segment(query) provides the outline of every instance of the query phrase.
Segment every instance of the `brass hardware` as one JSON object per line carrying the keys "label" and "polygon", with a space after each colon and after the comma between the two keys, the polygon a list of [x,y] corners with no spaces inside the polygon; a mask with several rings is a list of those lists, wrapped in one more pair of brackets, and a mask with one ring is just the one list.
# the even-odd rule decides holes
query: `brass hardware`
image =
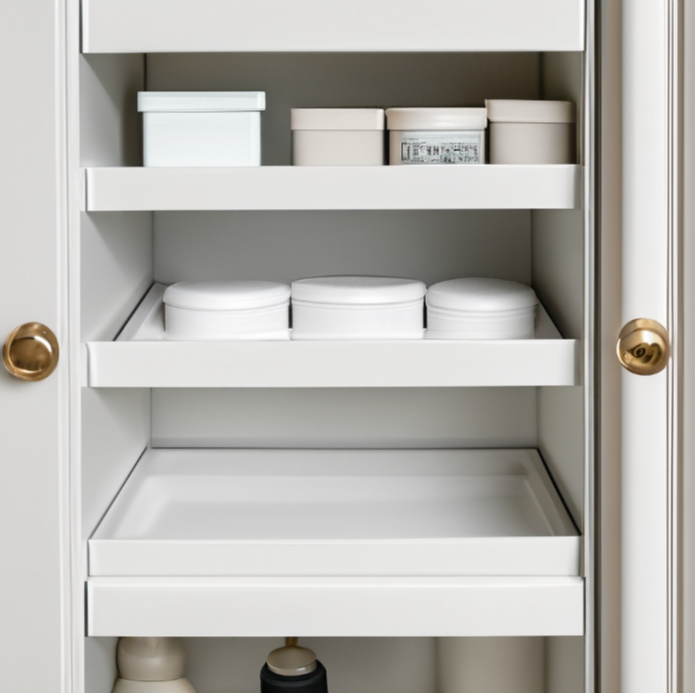
{"label": "brass hardware", "polygon": [[3,352],[3,360],[5,367],[12,376],[25,381],[38,381],[47,378],[56,368],[59,358],[59,347],[55,334],[47,327],[41,323],[34,322],[21,325],[11,332],[4,343]]}
{"label": "brass hardware", "polygon": [[654,375],[666,368],[670,355],[670,342],[667,330],[659,323],[653,319],[640,318],[629,322],[623,327],[618,337],[617,350],[618,359],[623,367],[630,372],[639,375]]}

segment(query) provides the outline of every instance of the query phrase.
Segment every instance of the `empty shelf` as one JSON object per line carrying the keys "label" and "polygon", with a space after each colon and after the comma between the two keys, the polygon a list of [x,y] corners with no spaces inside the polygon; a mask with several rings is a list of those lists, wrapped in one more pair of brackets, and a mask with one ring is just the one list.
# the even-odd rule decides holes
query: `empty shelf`
{"label": "empty shelf", "polygon": [[579,575],[580,540],[535,450],[159,450],[147,451],[89,542],[88,634],[95,636],[267,636],[285,632],[318,636],[514,636],[581,635],[583,631],[583,580]]}
{"label": "empty shelf", "polygon": [[86,357],[87,385],[93,387],[259,387],[426,387],[567,386],[579,384],[578,364],[579,342],[563,339],[544,310],[539,308],[535,339],[480,341],[445,340],[339,341],[167,341],[165,337],[162,297],[165,287],[156,283],[115,342],[87,342]]}
{"label": "empty shelf", "polygon": [[581,167],[573,165],[480,165],[473,166],[294,167],[200,168],[91,168],[86,170],[87,211],[264,210],[402,210],[455,209],[574,209],[581,205]]}
{"label": "empty shelf", "polygon": [[579,576],[579,539],[536,450],[176,450],[147,450],[89,543],[89,571],[91,576],[536,576]]}
{"label": "empty shelf", "polygon": [[349,3],[332,0],[296,0],[290,3],[279,0],[174,0],[162,5],[161,0],[82,0],[82,50],[87,53],[214,52],[293,51],[309,52],[392,51],[581,51],[584,47],[584,0],[435,0],[425,3],[411,2],[405,5],[399,0],[354,0]]}

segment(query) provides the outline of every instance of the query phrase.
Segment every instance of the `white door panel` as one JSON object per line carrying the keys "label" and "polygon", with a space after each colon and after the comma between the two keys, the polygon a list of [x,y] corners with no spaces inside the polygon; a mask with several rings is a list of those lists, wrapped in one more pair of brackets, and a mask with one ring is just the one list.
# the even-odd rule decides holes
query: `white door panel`
{"label": "white door panel", "polygon": [[[674,105],[677,95],[670,90],[675,74],[676,37],[671,30],[677,3],[669,0],[631,0],[623,5],[623,228],[622,313],[623,323],[639,318],[652,318],[666,327],[673,338],[677,327],[671,317],[674,305],[671,287],[675,281],[671,260],[675,252],[676,231],[673,213],[676,203],[673,161]],[[673,690],[672,674],[674,662],[670,632],[673,617],[671,579],[672,506],[670,488],[675,451],[672,446],[673,412],[669,402],[675,370],[673,358],[666,371],[646,377],[624,372],[622,379],[622,686],[624,693],[653,693]]]}
{"label": "white door panel", "polygon": [[[42,382],[21,382],[0,369],[0,540],[2,551],[0,575],[0,656],[3,691],[67,691],[69,679],[66,651],[66,564],[70,557],[63,540],[67,533],[64,490],[67,477],[66,358],[52,375]],[[62,307],[66,282],[61,262],[65,257],[61,179],[62,140],[58,118],[60,103],[60,4],[51,0],[34,0],[28,3],[2,3],[0,10],[0,92],[3,96],[0,125],[0,340],[21,323],[39,321],[50,327],[62,342],[67,326]]]}

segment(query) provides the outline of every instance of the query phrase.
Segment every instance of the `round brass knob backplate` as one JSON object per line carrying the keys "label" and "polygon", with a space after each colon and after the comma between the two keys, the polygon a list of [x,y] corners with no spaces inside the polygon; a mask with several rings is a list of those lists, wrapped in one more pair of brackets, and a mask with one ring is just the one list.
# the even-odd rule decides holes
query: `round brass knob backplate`
{"label": "round brass knob backplate", "polygon": [[11,332],[4,343],[3,352],[3,362],[9,373],[20,380],[29,381],[39,381],[48,377],[56,368],[59,358],[59,347],[55,334],[47,327],[41,323],[34,322],[21,325]]}
{"label": "round brass knob backplate", "polygon": [[667,330],[659,323],[653,319],[640,318],[629,322],[623,327],[619,335],[617,346],[617,355],[622,366],[630,372],[639,375],[653,375],[665,369],[668,363],[670,355],[670,342]]}

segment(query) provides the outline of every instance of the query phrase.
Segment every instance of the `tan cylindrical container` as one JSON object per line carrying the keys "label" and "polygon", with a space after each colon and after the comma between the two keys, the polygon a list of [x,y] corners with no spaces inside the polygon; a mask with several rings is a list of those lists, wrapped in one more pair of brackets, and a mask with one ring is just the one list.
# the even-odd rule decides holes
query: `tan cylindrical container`
{"label": "tan cylindrical container", "polygon": [[485,130],[487,126],[487,116],[485,108],[390,108],[386,112],[389,135],[389,165],[460,165],[485,163]]}
{"label": "tan cylindrical container", "polygon": [[468,638],[437,638],[437,649],[438,693],[542,693],[545,689],[545,638],[495,637],[472,637]]}
{"label": "tan cylindrical container", "polygon": [[365,109],[291,109],[292,151],[292,164],[298,166],[368,166],[385,165],[384,125],[385,121],[384,110],[375,108]]}
{"label": "tan cylindrical container", "polygon": [[571,102],[557,101],[489,100],[486,103],[490,128],[489,160],[491,164],[572,164],[576,162],[576,113],[575,104]]}

